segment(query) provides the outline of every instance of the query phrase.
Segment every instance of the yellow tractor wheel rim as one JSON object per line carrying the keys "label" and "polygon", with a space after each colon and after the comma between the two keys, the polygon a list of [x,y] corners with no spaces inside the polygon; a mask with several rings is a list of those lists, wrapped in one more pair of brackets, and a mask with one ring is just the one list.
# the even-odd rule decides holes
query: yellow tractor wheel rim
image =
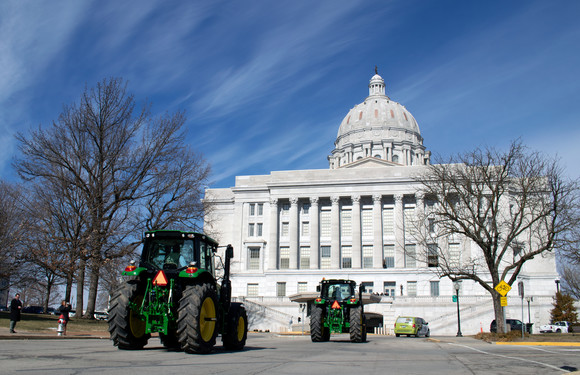
{"label": "yellow tractor wheel rim", "polygon": [[245,327],[245,322],[242,316],[241,315],[238,319],[237,332],[237,337],[239,342],[241,342],[243,339],[246,328]]}
{"label": "yellow tractor wheel rim", "polygon": [[203,341],[208,342],[212,339],[214,334],[216,322],[216,311],[214,301],[210,298],[206,298],[202,304],[200,314],[200,331]]}
{"label": "yellow tractor wheel rim", "polygon": [[[139,338],[145,335],[146,327],[146,322],[140,318],[138,314],[131,309],[129,315],[129,325],[131,333],[134,337]],[[141,306],[143,300],[143,296],[139,296],[134,299],[134,305]]]}

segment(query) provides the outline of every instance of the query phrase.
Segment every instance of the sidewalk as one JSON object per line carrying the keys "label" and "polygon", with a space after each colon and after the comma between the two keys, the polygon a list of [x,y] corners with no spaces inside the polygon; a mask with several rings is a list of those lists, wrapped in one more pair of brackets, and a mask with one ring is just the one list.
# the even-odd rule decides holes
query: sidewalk
{"label": "sidewalk", "polygon": [[16,329],[16,333],[10,333],[8,328],[0,328],[0,340],[26,340],[49,339],[109,339],[109,333],[105,331],[91,331],[83,332],[71,331],[67,332],[66,336],[58,336],[55,327],[54,331],[27,331]]}

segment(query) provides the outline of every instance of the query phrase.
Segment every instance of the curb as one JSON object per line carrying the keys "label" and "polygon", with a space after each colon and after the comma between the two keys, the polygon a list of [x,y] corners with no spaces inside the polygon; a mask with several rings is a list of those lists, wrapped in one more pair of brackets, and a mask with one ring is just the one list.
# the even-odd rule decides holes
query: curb
{"label": "curb", "polygon": [[580,342],[494,342],[495,345],[510,345],[531,346],[576,346],[580,347]]}

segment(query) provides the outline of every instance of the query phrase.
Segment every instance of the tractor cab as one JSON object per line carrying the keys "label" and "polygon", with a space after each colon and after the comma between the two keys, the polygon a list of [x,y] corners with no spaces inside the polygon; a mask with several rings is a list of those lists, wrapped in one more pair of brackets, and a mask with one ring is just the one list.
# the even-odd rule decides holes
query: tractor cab
{"label": "tractor cab", "polygon": [[153,231],[145,233],[144,243],[140,266],[150,269],[178,270],[182,270],[186,268],[194,261],[196,267],[207,270],[214,275],[213,254],[217,249],[217,244],[208,237],[197,233],[189,233],[177,231]]}
{"label": "tractor cab", "polygon": [[322,283],[321,298],[328,300],[334,300],[339,302],[339,303],[351,298],[355,298],[356,290],[355,292],[356,284],[354,281],[346,280],[330,280]]}

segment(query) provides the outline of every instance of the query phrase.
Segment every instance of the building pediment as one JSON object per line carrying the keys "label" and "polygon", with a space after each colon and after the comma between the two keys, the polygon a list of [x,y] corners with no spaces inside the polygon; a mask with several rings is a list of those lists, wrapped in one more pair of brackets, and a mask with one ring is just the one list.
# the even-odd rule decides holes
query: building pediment
{"label": "building pediment", "polygon": [[373,157],[366,157],[353,162],[343,166],[340,168],[365,168],[386,167],[401,166],[401,164],[381,159]]}

